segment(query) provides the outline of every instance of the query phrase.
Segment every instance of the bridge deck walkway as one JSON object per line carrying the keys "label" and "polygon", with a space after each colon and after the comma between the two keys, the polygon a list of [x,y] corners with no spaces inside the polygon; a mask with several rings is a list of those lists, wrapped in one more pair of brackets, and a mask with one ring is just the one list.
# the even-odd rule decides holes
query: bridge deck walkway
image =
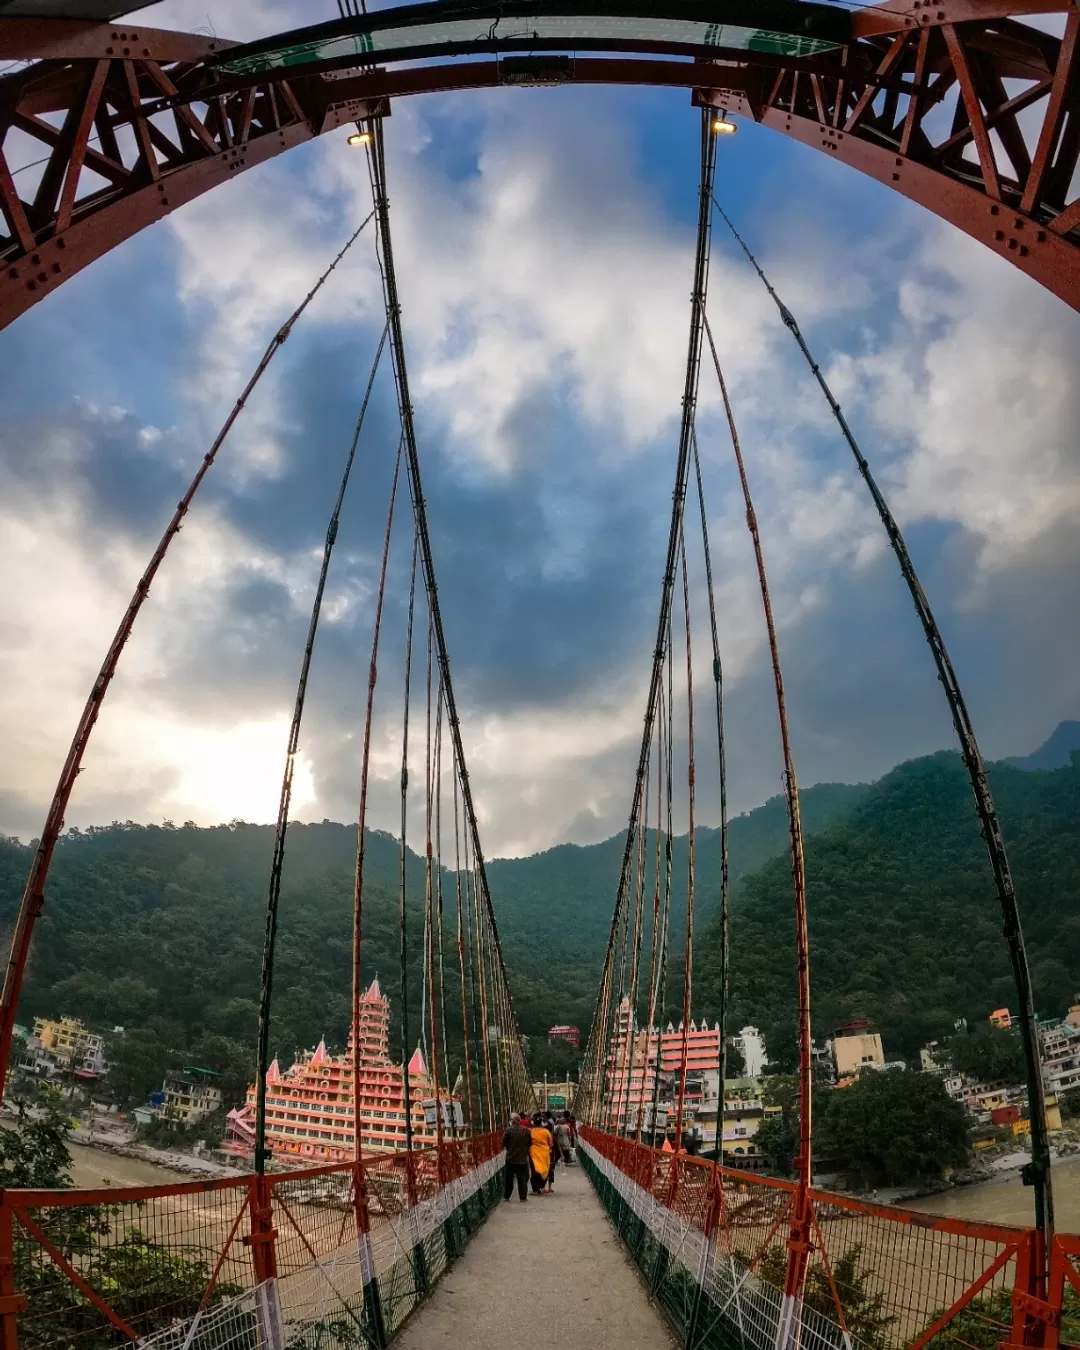
{"label": "bridge deck walkway", "polygon": [[442,1350],[449,1345],[469,1346],[471,1350],[507,1350],[508,1346],[536,1345],[588,1346],[590,1350],[666,1350],[676,1344],[660,1311],[648,1301],[647,1292],[579,1165],[559,1168],[553,1195],[500,1203],[431,1296],[405,1326],[394,1344],[402,1350]]}

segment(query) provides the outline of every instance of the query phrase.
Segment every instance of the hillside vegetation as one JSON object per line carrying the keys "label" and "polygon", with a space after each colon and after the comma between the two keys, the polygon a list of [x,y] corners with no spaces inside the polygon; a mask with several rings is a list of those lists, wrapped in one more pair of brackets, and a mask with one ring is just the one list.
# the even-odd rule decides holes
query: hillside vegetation
{"label": "hillside vegetation", "polygon": [[[992,1007],[1016,1005],[1000,911],[965,772],[957,755],[944,752],[901,765],[875,784],[844,818],[806,840],[813,1020],[818,1037],[854,1017],[869,1017],[882,1032],[889,1057],[911,1057],[926,1040],[949,1032],[955,1018],[984,1019]],[[1001,763],[991,769],[991,780],[1016,882],[1039,1012],[1061,1014],[1080,982],[1080,754],[1067,767],[1048,772],[1026,772]],[[732,908],[732,1025],[756,1019],[766,1032],[771,1056],[790,1064],[794,1040],[794,941],[790,873],[787,859],[778,857],[744,880]],[[716,1008],[717,933],[714,926],[697,942],[697,1006],[711,1014]]]}
{"label": "hillside vegetation", "polygon": [[[803,793],[809,896],[815,1035],[855,1016],[868,1016],[882,1030],[890,1057],[911,1056],[924,1040],[948,1031],[956,1017],[983,1018],[989,1008],[1014,1001],[996,897],[958,756],[944,753],[903,764],[873,786],[820,785]],[[33,946],[20,1015],[71,1013],[98,1027],[140,1028],[148,1062],[134,1078],[152,1077],[159,1058],[201,1052],[227,1041],[231,1057],[253,1044],[266,886],[272,845],[271,828],[237,823],[208,829],[118,825],[64,837]],[[608,933],[623,844],[617,836],[593,847],[561,846],[533,857],[492,861],[491,885],[520,1025],[534,1037],[558,1020],[588,1026]],[[291,826],[282,896],[273,1029],[274,1049],[284,1057],[324,1036],[341,1046],[348,1024],[353,827],[328,823]],[[1080,832],[1080,755],[1065,768],[1038,773],[997,765],[991,773],[1017,880],[1040,1011],[1060,1011],[1080,982]],[[773,1063],[789,1063],[794,1041],[793,926],[784,806],[779,797],[732,822],[732,994],[729,1028],[754,1020],[765,1030]],[[398,962],[397,841],[377,831],[369,838],[364,957],[366,978],[380,972],[393,998]],[[698,834],[698,931],[694,1012],[712,1018],[718,1009],[716,912],[719,892],[719,837],[714,829]],[[9,931],[31,855],[28,847],[0,839],[0,920]],[[410,963],[420,971],[422,862],[410,854]],[[681,915],[685,894],[685,839],[675,846],[673,914]],[[452,917],[453,879],[443,880]]]}

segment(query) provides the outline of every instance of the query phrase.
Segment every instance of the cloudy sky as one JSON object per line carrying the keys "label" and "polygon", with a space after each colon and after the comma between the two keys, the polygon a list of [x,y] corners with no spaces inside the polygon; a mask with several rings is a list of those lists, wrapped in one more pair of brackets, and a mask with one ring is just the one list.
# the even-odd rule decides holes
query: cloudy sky
{"label": "cloudy sky", "polygon": [[[387,129],[391,210],[429,514],[455,680],[487,852],[506,855],[606,837],[625,823],[658,601],[682,388],[696,203],[698,121],[685,92],[568,89],[500,91],[397,102]],[[719,193],[803,325],[897,511],[946,634],[987,755],[1024,754],[1080,709],[1080,655],[1073,582],[1080,553],[1080,317],[966,237],[852,171],[750,124],[720,145]],[[134,583],[186,482],[273,332],[371,206],[364,157],[336,134],[241,176],[114,251],[0,335],[0,733],[0,833],[37,834],[76,717]],[[307,313],[230,439],[156,584],[97,729],[68,822],[272,820],[298,668],[329,510],[383,319],[370,232]],[[923,639],[852,464],[794,347],[752,272],[718,228],[709,309],[732,389],[771,574],[801,782],[871,779],[903,759],[951,744],[950,725]],[[354,819],[375,583],[397,432],[388,363],[379,379],[344,514],[311,681],[295,803],[299,819]],[[711,370],[703,369],[700,429],[728,700],[733,806],[746,810],[779,790],[779,754],[750,545]],[[401,730],[400,678],[410,543],[403,514],[395,539],[378,696],[373,824],[394,827]],[[316,17],[307,5],[247,1],[214,12],[217,33],[242,39]],[[143,13],[160,27],[206,28],[205,6],[170,0]],[[704,598],[695,587],[695,654],[708,692]],[[702,817],[715,820],[715,800],[703,780]]]}

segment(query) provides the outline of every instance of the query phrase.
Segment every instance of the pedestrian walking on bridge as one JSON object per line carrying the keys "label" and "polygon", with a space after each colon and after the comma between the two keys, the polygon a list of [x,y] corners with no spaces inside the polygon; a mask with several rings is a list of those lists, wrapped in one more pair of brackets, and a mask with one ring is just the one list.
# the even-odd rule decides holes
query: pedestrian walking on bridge
{"label": "pedestrian walking on bridge", "polygon": [[516,1113],[512,1115],[510,1126],[503,1134],[503,1144],[505,1151],[504,1184],[504,1200],[510,1201],[516,1180],[519,1200],[522,1204],[527,1200],[530,1169],[530,1149],[532,1142],[532,1132],[522,1124],[521,1116]]}
{"label": "pedestrian walking on bridge", "polygon": [[553,1177],[555,1141],[544,1121],[542,1113],[538,1112],[534,1115],[531,1133],[530,1161],[531,1165],[531,1182],[534,1195],[549,1195],[553,1193]]}

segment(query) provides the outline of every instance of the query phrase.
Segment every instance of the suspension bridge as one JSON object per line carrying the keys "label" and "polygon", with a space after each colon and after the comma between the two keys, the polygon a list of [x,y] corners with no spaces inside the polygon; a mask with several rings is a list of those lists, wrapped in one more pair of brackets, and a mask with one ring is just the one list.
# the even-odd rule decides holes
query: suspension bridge
{"label": "suspension bridge", "polygon": [[[223,1180],[126,1189],[4,1192],[0,1197],[0,1321],[4,1348],[150,1344],[173,1350],[429,1344],[466,1336],[481,1346],[531,1332],[526,1316],[598,1345],[659,1345],[669,1333],[692,1350],[917,1350],[950,1342],[976,1349],[1069,1344],[1080,1287],[1080,1238],[1055,1231],[1043,1087],[1019,908],[983,760],[952,663],[894,516],[797,323],[716,199],[716,156],[737,120],[754,121],[841,160],[936,213],[1080,310],[1080,12],[1070,0],[902,0],[851,8],[802,0],[506,0],[499,4],[446,0],[366,11],[347,0],[335,20],[246,44],[146,27],[110,0],[14,0],[0,15],[0,216],[0,325],[12,323],[83,268],[184,203],[287,149],[342,128],[368,161],[372,210],[270,342],[168,523],[109,645],[72,740],[26,883],[0,996],[0,1075],[6,1071],[21,986],[65,815],[99,712],[159,569],[251,394],[348,248],[374,246],[385,317],[328,527],[291,722],[267,893],[249,1174]],[[407,362],[408,285],[398,291],[387,180],[387,117],[395,100],[439,91],[564,84],[664,86],[688,90],[701,157],[687,350],[669,529],[640,746],[609,936],[578,1093],[581,1169],[559,1201],[560,1243],[588,1273],[596,1302],[580,1281],[525,1292],[516,1205],[489,1217],[502,1196],[503,1131],[512,1112],[535,1106],[500,940],[462,738],[429,528]],[[810,961],[799,795],[762,539],[733,406],[707,316],[710,255],[718,219],[756,270],[818,383],[882,523],[922,626],[958,737],[1012,961],[1031,1108],[1032,1225],[1022,1228],[933,1217],[825,1192],[813,1185]],[[719,383],[765,615],[783,760],[797,957],[800,1136],[794,1181],[762,1177],[678,1150],[687,1094],[693,985],[696,784],[706,772],[720,785],[722,916],[728,904],[723,668],[696,423],[701,368]],[[309,1103],[272,1059],[275,953],[295,765],[327,577],[373,387],[383,361],[391,366],[398,417],[368,670],[352,912],[352,1020],[344,1057],[311,1059]],[[398,1061],[391,1060],[378,986],[364,983],[365,843],[373,712],[377,697],[399,701],[402,722]],[[635,1028],[660,1024],[679,988],[674,1148],[656,1148],[659,1074],[635,1084]],[[396,547],[409,559],[403,690],[386,694],[377,683],[389,557]],[[408,891],[409,739],[424,746],[421,956],[410,960]],[[674,803],[689,822],[685,917],[672,914]],[[703,611],[713,681],[705,707],[695,697],[692,617]],[[370,1122],[392,1105],[403,1137],[391,1148]],[[850,1283],[853,1252],[876,1313],[867,1321]],[[726,1044],[722,1017],[716,1068],[724,1083]],[[719,985],[725,991],[732,956],[723,942]]]}

